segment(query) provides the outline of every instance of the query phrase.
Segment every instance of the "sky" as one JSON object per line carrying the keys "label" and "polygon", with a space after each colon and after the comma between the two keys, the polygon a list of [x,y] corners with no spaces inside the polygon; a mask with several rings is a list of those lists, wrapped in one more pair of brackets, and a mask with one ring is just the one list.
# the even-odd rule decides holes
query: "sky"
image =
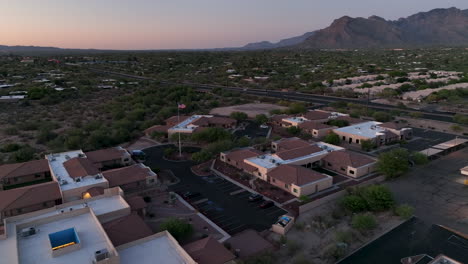
{"label": "sky", "polygon": [[258,41],[276,41],[326,27],[335,19],[345,15],[353,17],[368,17],[374,14],[392,20],[435,8],[455,7],[468,10],[468,0],[233,0],[229,1],[225,0],[0,0],[0,45],[23,45],[50,46],[66,48],[129,49],[189,49],[235,47]]}

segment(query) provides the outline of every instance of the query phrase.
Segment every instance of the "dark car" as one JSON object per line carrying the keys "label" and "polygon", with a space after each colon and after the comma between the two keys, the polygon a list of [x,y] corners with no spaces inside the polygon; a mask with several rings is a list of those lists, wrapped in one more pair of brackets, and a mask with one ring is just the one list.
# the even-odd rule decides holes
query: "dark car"
{"label": "dark car", "polygon": [[259,194],[253,194],[248,197],[249,202],[255,202],[263,199],[263,196]]}
{"label": "dark car", "polygon": [[190,192],[186,192],[181,196],[185,199],[191,199],[201,196],[201,193],[197,192],[192,192],[188,191]]}
{"label": "dark car", "polygon": [[274,206],[274,202],[269,200],[267,201],[265,201],[260,204],[259,207],[260,208],[264,209]]}

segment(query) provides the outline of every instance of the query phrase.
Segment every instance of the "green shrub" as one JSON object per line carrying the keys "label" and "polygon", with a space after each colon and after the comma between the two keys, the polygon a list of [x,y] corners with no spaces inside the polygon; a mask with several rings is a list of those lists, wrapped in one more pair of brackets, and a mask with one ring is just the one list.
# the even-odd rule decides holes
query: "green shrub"
{"label": "green shrub", "polygon": [[361,189],[360,194],[367,204],[369,210],[374,211],[382,211],[386,210],[390,208],[394,205],[394,201],[393,196],[390,190],[386,187],[382,185],[371,185]]}
{"label": "green shrub", "polygon": [[347,195],[342,199],[341,203],[344,208],[354,213],[357,212],[361,212],[367,210],[368,206],[366,200],[361,197],[357,195]]}
{"label": "green shrub", "polygon": [[340,144],[340,137],[336,134],[332,132],[333,133],[328,134],[324,139],[324,143],[325,142],[329,144],[338,145]]}
{"label": "green shrub", "polygon": [[425,154],[418,152],[413,152],[411,155],[411,159],[413,160],[415,164],[419,165],[423,165],[428,163],[429,162],[428,158]]}
{"label": "green shrub", "polygon": [[414,212],[414,208],[410,206],[405,204],[406,205],[401,205],[395,208],[395,214],[403,219],[408,219],[412,217]]}
{"label": "green shrub", "polygon": [[178,219],[172,218],[167,220],[160,225],[160,229],[163,230],[167,230],[176,240],[180,241],[185,239],[189,237],[193,232],[193,226],[185,221]]}
{"label": "green shrub", "polygon": [[335,235],[335,239],[337,242],[341,242],[349,244],[355,240],[355,234],[350,230],[346,231],[337,231]]}
{"label": "green shrub", "polygon": [[352,227],[360,231],[368,231],[373,229],[377,227],[377,223],[374,216],[370,214],[360,214],[353,216],[351,226],[352,224]]}
{"label": "green shrub", "polygon": [[14,143],[10,143],[12,144],[7,144],[2,147],[1,150],[3,152],[11,152],[19,150],[21,147],[21,145]]}

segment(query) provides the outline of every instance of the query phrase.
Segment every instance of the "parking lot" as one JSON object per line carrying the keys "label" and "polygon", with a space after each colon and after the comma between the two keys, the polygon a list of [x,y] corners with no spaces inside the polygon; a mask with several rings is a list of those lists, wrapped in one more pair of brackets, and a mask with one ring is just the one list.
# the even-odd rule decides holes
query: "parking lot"
{"label": "parking lot", "polygon": [[455,139],[456,137],[455,135],[436,131],[418,128],[413,128],[413,135],[416,139],[410,141],[406,144],[403,145],[403,147],[411,151],[420,151],[445,142]]}
{"label": "parking lot", "polygon": [[246,124],[245,129],[240,129],[234,132],[235,137],[241,137],[246,136],[250,138],[265,137],[267,136],[269,131],[270,127],[266,127],[264,128],[260,127],[260,125],[252,121],[244,121],[242,122]]}
{"label": "parking lot", "polygon": [[201,194],[188,200],[190,204],[231,235],[238,233],[246,229],[253,229],[257,231],[262,231],[271,227],[271,225],[277,221],[278,217],[286,213],[286,211],[278,207],[274,206],[265,209],[259,208],[259,204],[263,201],[249,202],[248,198],[250,193],[236,185],[220,177],[216,176],[201,177],[196,175],[191,172],[190,167],[194,165],[192,161],[178,162],[173,162],[162,159],[164,146],[148,148],[144,150],[147,155],[147,159],[146,164],[151,167],[157,167],[163,170],[170,169],[180,179],[179,183],[170,187],[170,190],[182,194],[189,192]]}

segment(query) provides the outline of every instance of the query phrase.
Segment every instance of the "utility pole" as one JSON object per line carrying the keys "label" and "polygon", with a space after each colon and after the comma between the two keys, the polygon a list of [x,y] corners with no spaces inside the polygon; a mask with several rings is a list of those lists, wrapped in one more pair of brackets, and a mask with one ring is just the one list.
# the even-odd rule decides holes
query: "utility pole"
{"label": "utility pole", "polygon": [[[182,157],[181,148],[181,140],[180,129],[178,133],[179,153],[179,157]],[[178,124],[180,124],[180,107],[179,102],[177,106],[178,112]]]}

